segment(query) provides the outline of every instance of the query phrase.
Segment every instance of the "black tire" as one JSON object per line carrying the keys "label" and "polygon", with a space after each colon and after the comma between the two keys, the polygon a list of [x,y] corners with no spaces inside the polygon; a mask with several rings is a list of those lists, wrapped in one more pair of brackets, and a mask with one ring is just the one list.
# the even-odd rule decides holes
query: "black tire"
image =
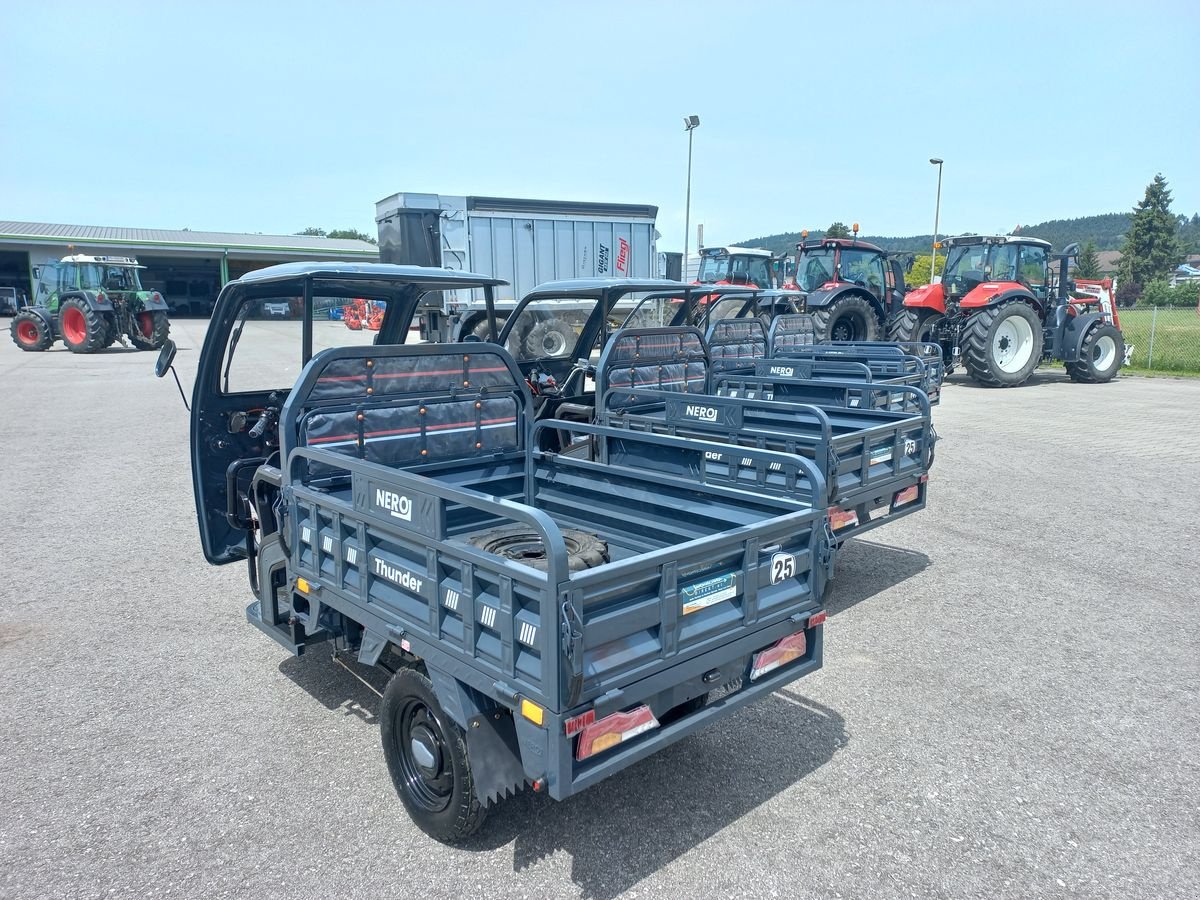
{"label": "black tire", "polygon": [[486,808],[477,800],[465,736],[461,728],[445,713],[428,678],[414,668],[402,668],[390,681],[385,689],[381,706],[381,734],[385,760],[397,793],[414,823],[424,832],[438,841],[451,844],[464,840],[478,829],[486,817]]}
{"label": "black tire", "polygon": [[31,352],[39,352],[47,350],[53,342],[53,336],[45,320],[37,314],[27,311],[18,311],[10,324],[10,334],[15,344],[24,351]]}
{"label": "black tire", "polygon": [[902,309],[889,318],[885,324],[886,340],[894,342],[908,342],[937,343],[937,327],[943,316],[935,310],[925,309]]}
{"label": "black tire", "polygon": [[120,331],[113,314],[107,313],[103,315],[106,329],[105,337],[103,347],[107,348],[117,341],[120,336]]}
{"label": "black tire", "polygon": [[530,359],[545,358],[559,358],[567,356],[577,343],[577,336],[574,330],[566,323],[558,319],[549,319],[537,323],[530,331],[524,342],[525,356]]}
{"label": "black tire", "polygon": [[107,330],[103,316],[90,308],[83,300],[72,298],[62,302],[59,311],[59,332],[65,345],[74,353],[89,353],[104,349]]}
{"label": "black tire", "polygon": [[1104,383],[1110,381],[1117,375],[1124,361],[1125,347],[1122,334],[1115,326],[1107,323],[1101,323],[1092,327],[1085,336],[1080,348],[1080,357],[1078,361],[1065,363],[1066,371],[1072,380],[1081,383]]}
{"label": "black tire", "polygon": [[[142,312],[133,315],[129,337],[132,344],[139,350],[159,350],[164,346],[169,336],[169,320],[165,312],[157,311],[155,312]],[[143,332],[148,334],[148,338],[143,336]]]}
{"label": "black tire", "polygon": [[[469,333],[477,337],[482,341],[486,342],[490,342],[490,330],[487,318],[484,317],[477,320],[470,329]],[[496,315],[496,326],[498,332],[503,329],[507,317]]]}
{"label": "black tire", "polygon": [[817,342],[834,340],[845,341],[873,341],[878,339],[880,330],[878,315],[873,304],[863,296],[857,294],[840,298],[828,306],[811,310]]}
{"label": "black tire", "polygon": [[[523,564],[542,571],[547,571],[548,563],[543,542],[535,530],[524,526],[506,526],[475,535],[469,540],[472,545],[485,551]],[[609,561],[609,549],[607,544],[595,535],[575,529],[563,529],[562,533],[567,550],[569,571],[577,572],[604,564]]]}
{"label": "black tire", "polygon": [[[1041,361],[1043,345],[1042,323],[1034,310],[1026,303],[1015,301],[983,309],[971,315],[963,329],[961,344],[964,365],[969,375],[979,384],[990,387],[1009,387],[1024,384]],[[1017,331],[1016,357],[1006,362],[1006,355],[1013,344],[1012,331]],[[1020,346],[1025,340],[1029,341],[1027,359]],[[1027,337],[1020,337],[1026,326],[1030,329]]]}

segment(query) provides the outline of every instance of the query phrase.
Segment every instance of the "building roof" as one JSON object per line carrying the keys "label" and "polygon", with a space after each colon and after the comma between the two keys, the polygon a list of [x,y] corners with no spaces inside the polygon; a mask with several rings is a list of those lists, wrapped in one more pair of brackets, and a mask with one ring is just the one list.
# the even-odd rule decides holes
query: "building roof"
{"label": "building roof", "polygon": [[9,243],[31,242],[60,244],[75,243],[87,245],[158,246],[167,247],[180,246],[221,250],[287,251],[373,257],[378,255],[378,247],[365,241],[327,238],[318,236],[254,234],[200,231],[41,223],[0,220],[0,242]]}

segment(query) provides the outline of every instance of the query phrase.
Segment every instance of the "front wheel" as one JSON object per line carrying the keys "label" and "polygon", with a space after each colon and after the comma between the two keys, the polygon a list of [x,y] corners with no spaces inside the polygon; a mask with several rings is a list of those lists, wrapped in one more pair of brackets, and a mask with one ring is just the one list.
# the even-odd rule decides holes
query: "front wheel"
{"label": "front wheel", "polygon": [[18,311],[10,325],[10,333],[14,342],[22,351],[35,352],[47,350],[53,342],[53,337],[45,320],[39,315],[26,311]]}
{"label": "front wheel", "polygon": [[825,307],[811,310],[817,341],[873,341],[879,338],[879,322],[878,315],[873,304],[862,296],[852,295],[837,300]]}
{"label": "front wheel", "polygon": [[539,322],[531,329],[524,343],[524,347],[527,358],[533,359],[548,358],[561,358],[567,356],[575,344],[577,336],[573,329],[564,321],[557,319],[550,319]]}
{"label": "front wheel", "polygon": [[983,386],[996,387],[1016,386],[1025,383],[1040,362],[1043,346],[1042,324],[1035,311],[1024,302],[1014,301],[994,307],[986,308],[971,315],[963,329],[962,348],[964,366],[975,381]]}
{"label": "front wheel", "polygon": [[1125,348],[1122,334],[1114,325],[1102,323],[1090,329],[1082,342],[1078,360],[1064,364],[1068,374],[1073,381],[1084,383],[1106,383],[1116,376],[1124,360]]}
{"label": "front wheel", "polygon": [[458,843],[474,833],[484,821],[486,810],[476,797],[464,733],[445,712],[437,698],[430,679],[413,668],[404,668],[393,677],[385,690],[381,707],[381,732],[385,759],[395,787],[409,815],[418,827],[436,840],[446,843]]}

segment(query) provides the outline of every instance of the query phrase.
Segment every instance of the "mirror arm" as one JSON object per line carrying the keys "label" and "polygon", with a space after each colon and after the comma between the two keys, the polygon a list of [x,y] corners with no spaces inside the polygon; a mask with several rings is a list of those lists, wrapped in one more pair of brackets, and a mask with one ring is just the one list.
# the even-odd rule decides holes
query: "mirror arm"
{"label": "mirror arm", "polygon": [[181,383],[173,364],[169,369],[173,376],[186,409],[190,414],[190,407]]}

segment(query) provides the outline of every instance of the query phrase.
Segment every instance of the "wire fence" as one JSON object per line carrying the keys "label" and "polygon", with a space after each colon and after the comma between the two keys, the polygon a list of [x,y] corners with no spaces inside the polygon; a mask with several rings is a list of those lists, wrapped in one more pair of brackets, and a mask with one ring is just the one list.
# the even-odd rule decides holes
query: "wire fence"
{"label": "wire fence", "polygon": [[1132,368],[1153,371],[1200,374],[1200,308],[1154,307],[1119,310],[1121,328],[1127,346],[1134,347],[1130,360]]}

